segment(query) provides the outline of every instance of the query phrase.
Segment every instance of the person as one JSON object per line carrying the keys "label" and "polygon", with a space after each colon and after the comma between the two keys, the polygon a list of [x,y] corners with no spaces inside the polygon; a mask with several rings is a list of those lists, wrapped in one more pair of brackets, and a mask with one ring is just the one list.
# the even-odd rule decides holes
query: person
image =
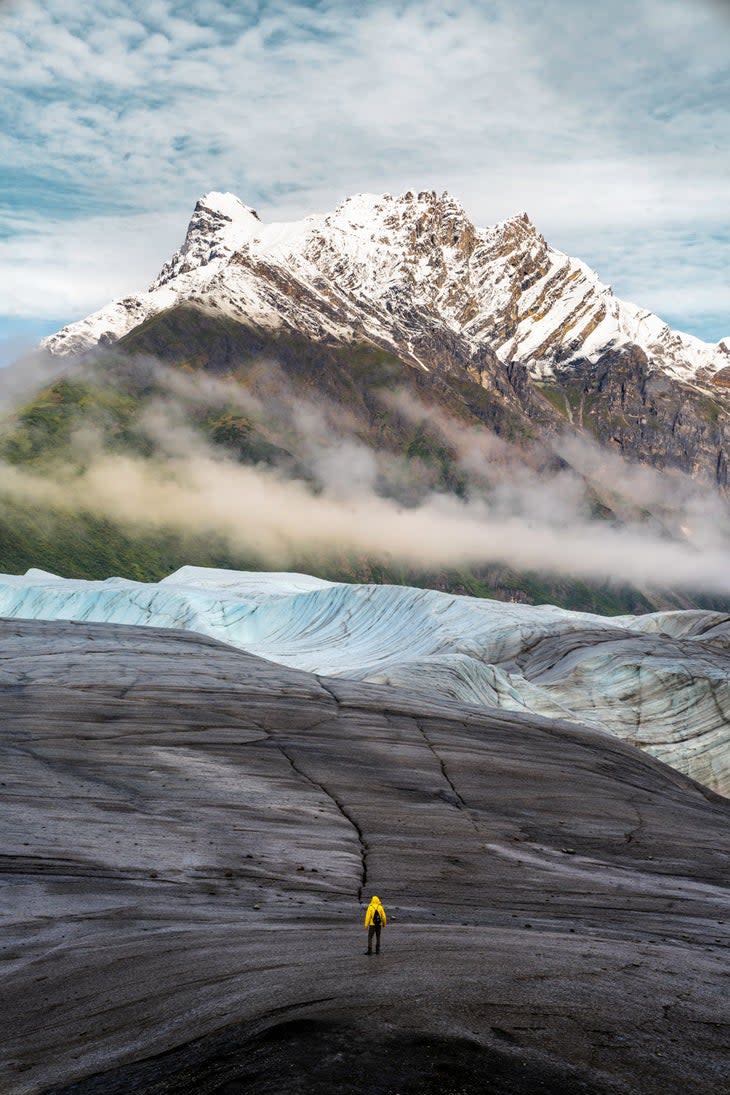
{"label": "person", "polygon": [[373,937],[375,937],[376,948],[375,953],[380,954],[381,931],[387,922],[385,910],[378,896],[374,895],[371,900],[365,914],[364,925],[368,930],[368,941],[366,954],[372,954],[372,947]]}

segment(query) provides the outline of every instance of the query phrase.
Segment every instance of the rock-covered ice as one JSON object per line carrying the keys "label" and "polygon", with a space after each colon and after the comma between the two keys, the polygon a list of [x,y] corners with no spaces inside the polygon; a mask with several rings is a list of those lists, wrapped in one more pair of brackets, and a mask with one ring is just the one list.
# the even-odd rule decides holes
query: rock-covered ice
{"label": "rock-covered ice", "polygon": [[526,606],[407,587],[334,583],[303,574],[242,572],[185,567],[154,585],[113,578],[100,582],[65,579],[33,569],[23,576],[0,576],[0,616],[25,619],[93,621],[183,629],[203,634],[283,665],[329,676],[397,686],[426,696],[577,721],[621,737],[721,793],[730,795],[730,616],[711,611],[663,612],[640,616],[604,617],[547,606]]}
{"label": "rock-covered ice", "polygon": [[[730,907],[730,804],[652,758],[599,731],[526,713],[459,705],[397,689],[313,675],[272,663],[190,632],[113,624],[0,620],[1,776],[0,949],[3,959],[2,1095],[224,1095],[358,1095],[368,1092],[726,1095],[730,1041],[726,1015]],[[364,956],[363,910],[373,892],[383,896],[389,920],[380,957]],[[302,581],[275,577],[261,585],[280,597],[324,596],[328,587],[297,591]]]}

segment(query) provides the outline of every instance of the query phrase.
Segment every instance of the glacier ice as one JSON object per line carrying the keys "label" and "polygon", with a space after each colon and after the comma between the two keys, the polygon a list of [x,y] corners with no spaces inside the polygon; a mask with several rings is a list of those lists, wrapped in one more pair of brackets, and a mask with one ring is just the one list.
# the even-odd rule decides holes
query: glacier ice
{"label": "glacier ice", "polygon": [[66,579],[34,569],[21,576],[0,575],[0,616],[29,619],[93,621],[183,629],[206,635],[283,665],[325,675],[398,686],[426,696],[577,721],[625,739],[722,794],[730,794],[730,616],[715,612],[675,611],[636,616],[608,617],[569,611],[547,605],[529,606],[397,586],[335,583],[304,574],[225,571],[187,566],[152,585],[112,577],[102,582]]}

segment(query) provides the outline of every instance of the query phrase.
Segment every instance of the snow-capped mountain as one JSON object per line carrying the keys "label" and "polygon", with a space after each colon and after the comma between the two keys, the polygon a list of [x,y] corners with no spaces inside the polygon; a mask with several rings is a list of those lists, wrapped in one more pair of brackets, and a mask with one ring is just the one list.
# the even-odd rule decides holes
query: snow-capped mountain
{"label": "snow-capped mountain", "polygon": [[361,194],[347,199],[332,212],[291,223],[263,224],[255,211],[230,194],[208,193],[197,204],[183,244],[147,291],[122,299],[49,337],[44,344],[54,354],[65,354],[116,341],[149,318],[176,305],[190,303],[263,329],[289,328],[314,339],[369,340],[428,370],[437,367],[443,354],[476,364],[493,351],[503,363],[524,363],[535,377],[545,377],[579,359],[595,362],[604,352],[636,345],[648,356],[650,367],[681,379],[708,379],[730,364],[730,339],[713,346],[671,329],[653,314],[618,299],[587,265],[552,248],[524,213],[484,229],[475,227],[457,200],[447,193],[425,191],[398,196]]}

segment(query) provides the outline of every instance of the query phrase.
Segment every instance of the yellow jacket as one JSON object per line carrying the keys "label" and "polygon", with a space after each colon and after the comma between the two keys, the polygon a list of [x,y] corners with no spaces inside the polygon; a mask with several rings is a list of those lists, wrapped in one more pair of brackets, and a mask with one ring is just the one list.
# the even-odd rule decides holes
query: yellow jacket
{"label": "yellow jacket", "polygon": [[375,911],[378,910],[380,914],[382,927],[386,925],[387,921],[385,910],[378,896],[373,896],[365,913],[364,926],[368,929],[372,924]]}

